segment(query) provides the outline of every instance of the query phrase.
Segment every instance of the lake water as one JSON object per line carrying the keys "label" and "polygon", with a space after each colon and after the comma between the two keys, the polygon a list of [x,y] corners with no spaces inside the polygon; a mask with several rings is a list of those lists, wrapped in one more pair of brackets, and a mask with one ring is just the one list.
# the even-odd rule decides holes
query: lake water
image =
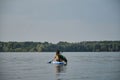
{"label": "lake water", "polygon": [[5,53],[1,52],[0,55],[0,80],[120,80],[120,52],[63,52],[62,54],[67,57],[68,61],[68,65],[64,66],[65,65],[59,65],[49,64],[46,62],[49,62],[51,60],[55,53],[53,52],[49,52],[35,53],[27,52],[29,53],[24,52],[18,53],[14,52],[9,52]]}

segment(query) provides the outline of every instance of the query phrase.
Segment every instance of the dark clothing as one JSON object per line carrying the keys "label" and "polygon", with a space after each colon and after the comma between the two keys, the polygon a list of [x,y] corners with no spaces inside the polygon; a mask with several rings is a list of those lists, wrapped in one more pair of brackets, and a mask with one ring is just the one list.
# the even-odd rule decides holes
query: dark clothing
{"label": "dark clothing", "polygon": [[62,55],[59,55],[60,62],[61,61],[63,61],[67,63],[67,59]]}

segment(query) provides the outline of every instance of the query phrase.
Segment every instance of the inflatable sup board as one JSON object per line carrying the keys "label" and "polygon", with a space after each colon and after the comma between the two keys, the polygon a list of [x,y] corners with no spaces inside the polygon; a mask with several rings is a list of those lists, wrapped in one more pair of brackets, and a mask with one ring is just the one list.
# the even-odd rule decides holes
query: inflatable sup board
{"label": "inflatable sup board", "polygon": [[64,62],[54,61],[51,62],[54,64],[64,64]]}

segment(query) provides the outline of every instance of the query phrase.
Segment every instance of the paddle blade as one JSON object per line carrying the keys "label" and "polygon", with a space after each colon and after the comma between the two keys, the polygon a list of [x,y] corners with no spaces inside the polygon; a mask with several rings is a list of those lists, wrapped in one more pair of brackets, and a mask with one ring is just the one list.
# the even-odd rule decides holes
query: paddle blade
{"label": "paddle blade", "polygon": [[49,63],[53,62],[51,61],[47,62]]}

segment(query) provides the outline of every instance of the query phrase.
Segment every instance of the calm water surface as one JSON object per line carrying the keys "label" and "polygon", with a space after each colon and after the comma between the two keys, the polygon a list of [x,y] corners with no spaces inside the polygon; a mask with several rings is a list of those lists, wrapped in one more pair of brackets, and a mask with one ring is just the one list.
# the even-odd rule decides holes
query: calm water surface
{"label": "calm water surface", "polygon": [[61,65],[48,64],[47,62],[48,62],[51,60],[55,53],[53,52],[34,53],[28,53],[24,52],[20,53],[13,53],[11,52],[3,53],[1,51],[0,56],[0,80],[120,80],[120,52],[67,52],[61,53],[66,56],[68,60],[68,64],[67,66]]}

